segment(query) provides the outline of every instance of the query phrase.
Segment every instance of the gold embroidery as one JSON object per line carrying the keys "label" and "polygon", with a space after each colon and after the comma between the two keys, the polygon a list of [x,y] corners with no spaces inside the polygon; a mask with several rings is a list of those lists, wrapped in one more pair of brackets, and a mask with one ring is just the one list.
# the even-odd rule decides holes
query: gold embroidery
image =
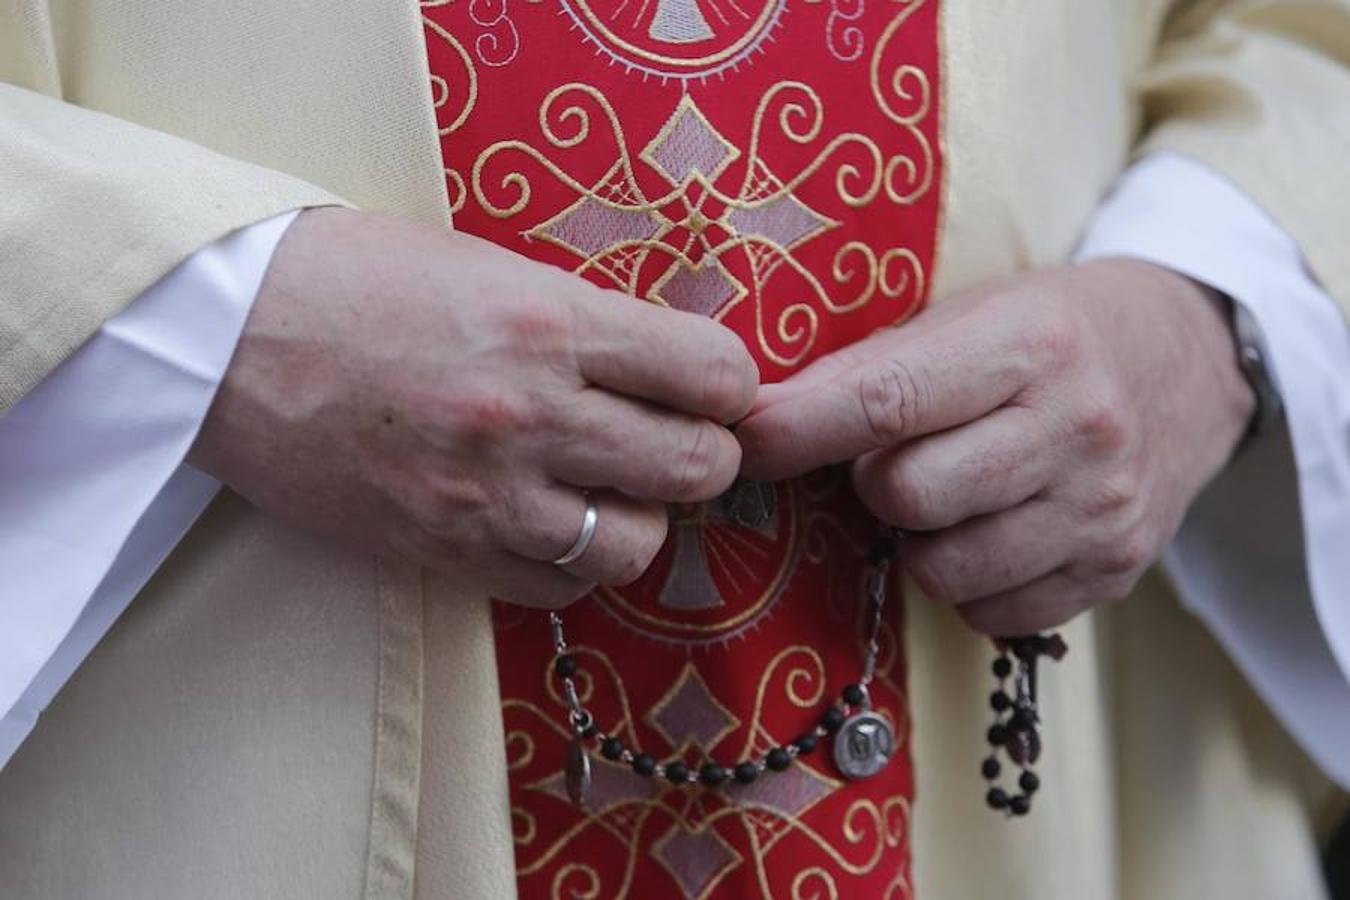
{"label": "gold embroidery", "polygon": [[[920,164],[902,153],[886,158],[872,138],[849,131],[831,138],[806,165],[785,181],[777,176],[762,157],[763,126],[777,105],[776,128],[787,141],[804,146],[819,140],[826,117],[822,101],[809,84],[784,80],[767,89],[753,113],[744,179],[734,194],[717,186],[720,178],[741,152],[721,135],[689,95],[682,96],[661,130],[638,155],[639,160],[673,186],[665,195],[650,199],[640,186],[625,133],[613,106],[600,89],[579,82],[550,90],[540,105],[537,122],[546,143],[559,150],[574,150],[594,138],[591,110],[570,95],[592,102],[607,124],[615,161],[594,183],[584,184],[533,144],[521,139],[502,140],[482,150],[472,166],[471,190],[483,211],[505,220],[523,214],[534,198],[529,174],[518,166],[506,170],[492,186],[505,202],[492,200],[485,185],[485,170],[500,154],[522,153],[577,196],[574,203],[522,232],[580,257],[574,272],[602,272],[619,289],[637,295],[639,274],[654,253],[670,261],[644,294],[649,301],[670,305],[669,289],[676,278],[714,278],[725,285],[708,314],[720,319],[749,295],[754,305],[756,339],[764,356],[782,366],[793,366],[812,350],[819,330],[819,309],[836,315],[856,311],[880,296],[893,300],[925,288],[925,278],[917,254],[905,247],[890,247],[879,254],[862,240],[849,241],[835,252],[831,275],[836,286],[856,286],[855,296],[836,299],[817,276],[795,258],[794,250],[839,226],[838,221],[819,214],[800,200],[796,192],[847,148],[857,148],[868,162],[865,168],[846,156],[834,164],[834,194],[844,206],[857,209],[873,203],[882,191],[894,203],[912,203],[928,190]],[[782,269],[792,272],[810,299],[787,303],[777,313],[770,332],[764,296],[770,281]],[[680,140],[693,140],[709,162],[672,173],[661,156],[679,131]],[[876,87],[878,100],[890,118],[920,137],[921,154],[928,144],[916,124],[928,113],[927,89],[916,111],[899,114]],[[744,284],[722,264],[736,250],[744,253],[750,264],[751,284]],[[872,72],[879,72],[880,57],[908,11],[892,22],[874,54]],[[578,233],[571,223],[602,220],[611,233],[597,235],[592,227]],[[682,221],[672,221],[666,210],[681,201],[687,213]],[[907,99],[907,75],[896,75],[895,88]],[[900,177],[920,182],[905,193],[895,186]],[[682,244],[672,243],[671,234],[682,225],[688,233]],[[722,209],[715,217],[703,212],[708,197]],[[708,238],[713,225],[726,237],[715,243]],[[695,184],[701,195],[690,199]]]}

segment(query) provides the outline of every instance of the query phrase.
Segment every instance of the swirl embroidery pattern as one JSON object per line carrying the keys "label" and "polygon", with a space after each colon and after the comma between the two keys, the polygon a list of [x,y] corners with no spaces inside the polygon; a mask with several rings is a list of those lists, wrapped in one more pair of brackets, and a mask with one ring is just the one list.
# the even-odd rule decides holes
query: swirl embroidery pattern
{"label": "swirl embroidery pattern", "polygon": [[[940,176],[936,0],[423,0],[422,5],[447,182],[456,226],[636,298],[717,319],[744,338],[768,382],[914,313],[926,297],[937,238]],[[647,573],[631,586],[600,591],[568,611],[568,631],[582,660],[584,702],[631,747],[689,763],[747,758],[806,730],[824,700],[857,675],[862,637],[861,577],[873,526],[838,471],[773,486],[773,514],[755,528],[740,524],[716,503],[678,510],[669,540]],[[847,783],[821,752],[781,775],[719,791],[670,786],[597,759],[592,810],[569,805],[559,765],[567,739],[557,685],[549,678],[548,630],[537,615],[501,605],[496,614],[501,677],[520,897],[667,900],[773,898],[909,897],[908,825],[912,790],[899,604],[883,629],[884,645],[872,699],[900,738],[893,764],[872,780]]]}

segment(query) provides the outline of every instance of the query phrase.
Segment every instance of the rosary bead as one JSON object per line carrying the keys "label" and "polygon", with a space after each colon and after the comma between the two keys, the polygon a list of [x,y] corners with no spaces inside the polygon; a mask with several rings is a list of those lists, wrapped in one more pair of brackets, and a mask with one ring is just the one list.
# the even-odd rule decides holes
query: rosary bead
{"label": "rosary bead", "polygon": [[1003,712],[1012,706],[1012,699],[1004,692],[1000,690],[992,693],[990,697],[990,706],[997,712]]}
{"label": "rosary bead", "polygon": [[994,660],[992,666],[993,674],[997,677],[1001,679],[1007,678],[1012,672],[1012,666],[1010,661],[1004,656],[1000,656]]}
{"label": "rosary bead", "polygon": [[1001,769],[999,762],[992,756],[985,759],[982,764],[981,773],[986,780],[991,780],[999,776]]}
{"label": "rosary bead", "polygon": [[842,698],[847,705],[854,707],[862,706],[866,699],[866,691],[858,684],[854,683],[848,685],[843,689]]}
{"label": "rosary bead", "polygon": [[989,789],[986,795],[986,804],[993,809],[1003,809],[1007,807],[1009,803],[1009,797],[1003,789],[996,787]]}
{"label": "rosary bead", "polygon": [[577,673],[577,663],[575,657],[569,654],[562,654],[557,657],[554,664],[555,671],[558,676],[564,678],[571,678]]}
{"label": "rosary bead", "polygon": [[672,762],[665,767],[665,773],[668,780],[674,784],[683,784],[687,783],[689,772],[688,766],[681,762]]}
{"label": "rosary bead", "polygon": [[631,766],[634,772],[641,776],[650,776],[655,772],[656,764],[654,759],[650,754],[644,753],[639,753],[634,756]]}
{"label": "rosary bead", "polygon": [[846,717],[844,712],[837,707],[831,706],[825,710],[820,719],[821,726],[828,732],[832,733],[838,730],[843,724]]}
{"label": "rosary bead", "polygon": [[774,771],[782,771],[788,768],[791,763],[791,757],[785,749],[781,747],[775,747],[769,751],[766,757],[765,762],[767,768]]}
{"label": "rosary bead", "polygon": [[1019,785],[1023,791],[1028,795],[1035,793],[1039,788],[1040,785],[1038,776],[1033,772],[1029,770],[1022,772],[1019,778]]}
{"label": "rosary bead", "polygon": [[736,766],[733,773],[736,781],[741,784],[749,784],[755,781],[758,776],[759,771],[755,764],[750,762],[742,762]]}
{"label": "rosary bead", "polygon": [[995,724],[990,726],[987,732],[987,737],[988,743],[994,746],[1003,746],[1007,741],[1007,730],[1003,725]]}
{"label": "rosary bead", "polygon": [[592,719],[581,731],[580,733],[582,737],[587,739],[595,737],[600,732],[597,725]]}
{"label": "rosary bead", "polygon": [[801,755],[810,754],[816,749],[817,739],[814,733],[809,732],[799,737],[794,743]]}
{"label": "rosary bead", "polygon": [[728,775],[726,769],[719,765],[714,763],[707,763],[701,767],[699,774],[699,779],[705,786],[714,787],[721,785],[727,779]]}
{"label": "rosary bead", "polygon": [[601,753],[604,758],[611,761],[617,761],[622,755],[624,749],[622,741],[614,737],[606,737],[601,745]]}
{"label": "rosary bead", "polygon": [[1029,813],[1031,806],[1029,797],[1023,794],[1013,795],[1009,801],[1009,809],[1015,815],[1022,816]]}

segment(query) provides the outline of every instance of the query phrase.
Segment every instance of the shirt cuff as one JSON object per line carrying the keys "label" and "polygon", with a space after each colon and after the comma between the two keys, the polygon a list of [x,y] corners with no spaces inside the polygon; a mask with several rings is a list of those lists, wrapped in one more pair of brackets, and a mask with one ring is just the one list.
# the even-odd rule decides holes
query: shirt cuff
{"label": "shirt cuff", "polygon": [[1257,437],[1197,499],[1162,561],[1186,605],[1207,624],[1284,724],[1329,775],[1350,788],[1350,597],[1350,555],[1344,552],[1345,535],[1350,534],[1350,337],[1338,307],[1312,280],[1293,241],[1246,194],[1201,164],[1176,154],[1155,154],[1132,166],[1094,217],[1076,255],[1079,260],[1126,256],[1159,264],[1213,287],[1250,311],[1262,332],[1269,371],[1282,396],[1286,425]]}
{"label": "shirt cuff", "polygon": [[52,698],[153,573],[218,490],[218,482],[184,464],[232,356],[274,250],[297,213],[292,211],[241,230],[194,254],[117,316],[0,419],[0,571],[6,572],[6,600],[0,610],[0,767],[8,760]]}

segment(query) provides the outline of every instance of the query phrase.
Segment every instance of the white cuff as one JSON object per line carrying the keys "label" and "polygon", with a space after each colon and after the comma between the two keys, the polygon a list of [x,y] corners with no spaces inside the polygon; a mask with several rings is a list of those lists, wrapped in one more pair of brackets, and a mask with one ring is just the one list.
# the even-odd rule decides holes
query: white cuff
{"label": "white cuff", "polygon": [[1200,495],[1163,560],[1184,601],[1222,642],[1276,714],[1329,775],[1350,788],[1350,552],[1350,337],[1338,306],[1312,280],[1293,241],[1243,192],[1204,166],[1180,155],[1158,154],[1131,167],[1093,219],[1077,258],[1131,257],[1157,263],[1213,287],[1249,309],[1263,332],[1268,368],[1282,395],[1287,425],[1258,438]]}
{"label": "white cuff", "polygon": [[229,363],[275,247],[297,213],[288,213],[239,231],[193,255],[120,313],[0,420],[0,568],[7,582],[0,608],[0,767],[5,763],[36,722],[37,717],[214,496],[218,483],[183,464]]}

